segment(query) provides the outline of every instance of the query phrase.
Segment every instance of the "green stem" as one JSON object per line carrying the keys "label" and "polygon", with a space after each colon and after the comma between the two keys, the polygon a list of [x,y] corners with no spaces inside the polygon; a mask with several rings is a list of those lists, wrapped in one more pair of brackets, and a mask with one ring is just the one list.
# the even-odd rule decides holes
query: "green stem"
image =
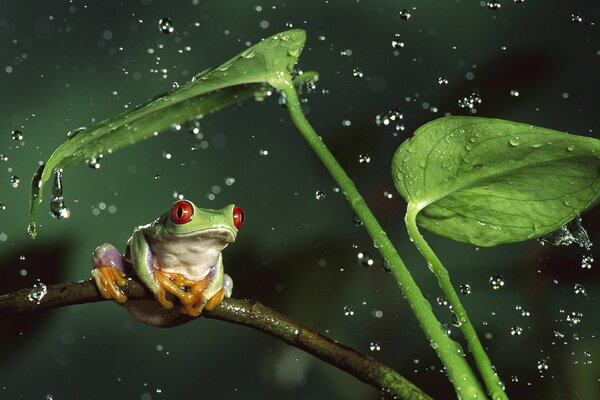
{"label": "green stem", "polygon": [[493,368],[489,358],[486,353],[481,343],[462,303],[451,282],[448,272],[434,252],[420,233],[416,223],[416,216],[421,209],[417,204],[411,202],[408,205],[406,217],[406,223],[409,234],[418,250],[427,262],[430,269],[436,277],[440,286],[451,306],[454,313],[457,317],[464,335],[489,393],[494,400],[508,399],[503,389],[503,385]]}
{"label": "green stem", "polygon": [[275,87],[283,91],[287,99],[287,107],[291,118],[297,128],[323,163],[341,189],[356,214],[360,218],[373,241],[374,245],[383,257],[389,264],[392,274],[399,285],[422,328],[446,369],[447,374],[454,387],[459,398],[468,399],[485,399],[486,396],[473,372],[466,361],[459,345],[450,339],[433,313],[430,304],[425,298],[391,242],[353,183],[349,177],[304,116],[295,89],[291,83],[291,77],[287,74],[275,82],[271,82]]}

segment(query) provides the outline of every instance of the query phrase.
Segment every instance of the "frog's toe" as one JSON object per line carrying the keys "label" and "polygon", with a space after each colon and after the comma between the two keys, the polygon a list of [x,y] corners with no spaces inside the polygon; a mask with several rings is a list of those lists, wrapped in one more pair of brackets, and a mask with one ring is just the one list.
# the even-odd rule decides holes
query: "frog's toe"
{"label": "frog's toe", "polygon": [[[154,272],[154,276],[160,288],[156,296],[158,301],[166,308],[172,308],[174,304],[166,299],[166,292],[178,298],[183,306],[193,305],[196,301],[197,295],[194,288],[198,285],[179,274],[169,273],[159,270]],[[190,290],[186,290],[186,288],[191,288]],[[201,288],[204,289],[205,285]]]}
{"label": "frog's toe", "polygon": [[119,303],[123,303],[127,301],[127,297],[120,288],[126,284],[126,274],[121,270],[117,268],[109,266],[100,266],[102,267],[97,267],[92,270],[92,276],[101,295],[106,299],[113,299]]}
{"label": "frog's toe", "polygon": [[213,309],[219,305],[226,294],[226,290],[224,286],[212,297],[208,300],[205,306],[205,309],[209,311],[213,310]]}

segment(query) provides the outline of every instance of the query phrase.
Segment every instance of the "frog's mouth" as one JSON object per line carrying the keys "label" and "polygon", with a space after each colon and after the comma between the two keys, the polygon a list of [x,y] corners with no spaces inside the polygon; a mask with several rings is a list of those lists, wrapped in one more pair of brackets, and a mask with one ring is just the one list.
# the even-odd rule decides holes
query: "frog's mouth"
{"label": "frog's mouth", "polygon": [[224,248],[230,243],[234,242],[236,238],[236,233],[230,229],[225,227],[216,227],[203,230],[200,232],[192,232],[185,234],[178,235],[178,237],[197,238],[202,240],[213,241],[221,242]]}

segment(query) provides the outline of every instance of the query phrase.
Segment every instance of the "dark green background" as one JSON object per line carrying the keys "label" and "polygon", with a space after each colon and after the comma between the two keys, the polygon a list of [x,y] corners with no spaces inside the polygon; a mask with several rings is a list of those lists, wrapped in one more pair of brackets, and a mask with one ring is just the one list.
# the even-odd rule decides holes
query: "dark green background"
{"label": "dark green background", "polygon": [[[393,152],[418,126],[445,113],[468,114],[457,102],[475,91],[483,97],[475,115],[503,118],[591,136],[599,133],[598,103],[600,60],[600,7],[596,1],[504,1],[496,12],[477,1],[260,1],[25,1],[0,1],[0,151],[9,157],[0,163],[0,203],[0,268],[3,292],[33,285],[38,278],[47,284],[88,278],[93,247],[107,241],[123,247],[134,226],[147,222],[169,209],[175,191],[210,209],[234,202],[245,210],[247,222],[236,243],[224,252],[225,268],[235,281],[234,296],[254,298],[303,323],[390,365],[437,398],[451,398],[454,392],[392,277],[385,273],[366,233],[352,224],[352,212],[323,167],[294,128],[275,95],[263,102],[250,101],[206,117],[200,122],[206,149],[190,150],[199,143],[186,126],[105,157],[98,171],[81,165],[65,171],[64,187],[72,219],[57,222],[48,215],[48,197],[41,207],[39,236],[34,242],[25,236],[29,181],[36,167],[65,139],[67,131],[113,116],[185,81],[203,69],[219,64],[262,38],[291,27],[307,30],[307,43],[299,68],[321,72],[317,92],[306,96],[308,117],[354,180],[428,296],[441,321],[451,324],[449,308],[437,304],[438,286],[408,240],[403,224],[404,202],[395,191],[389,171]],[[0,399],[38,399],[123,398],[136,399],[222,398],[227,399],[378,399],[377,391],[309,355],[247,328],[205,319],[173,329],[156,329],[132,321],[124,310],[109,302],[66,308],[2,322],[0,329]],[[595,253],[574,247],[554,248],[533,242],[482,249],[427,235],[457,284],[469,283],[473,290],[463,301],[512,398],[598,398],[599,266],[581,270],[581,256]],[[405,130],[394,136],[394,127],[376,127],[375,116],[397,108],[403,110]],[[598,210],[585,214],[583,223],[596,243],[600,232]],[[169,35],[159,33],[158,20],[170,16],[176,31]],[[375,262],[369,269],[357,265],[358,251],[371,253]],[[494,274],[504,275],[505,287],[493,291],[487,280]],[[572,312],[583,312],[580,324],[570,327],[565,318]],[[397,33],[406,45],[395,53],[391,43]],[[24,143],[11,140],[12,129],[23,131]],[[583,283],[588,296],[574,294],[574,283]],[[413,16],[406,22],[398,14],[405,7]],[[540,375],[537,365],[546,359],[549,369]],[[512,326],[524,328],[520,337],[509,334]],[[370,155],[371,163],[358,163],[361,153]],[[212,201],[208,196],[215,185],[221,189]],[[10,184],[13,174],[21,179],[17,189]],[[344,316],[345,306],[353,307],[354,316]],[[370,342],[378,342],[381,351],[370,351]],[[314,198],[318,189],[326,193],[324,200]],[[584,19],[579,24],[571,20],[576,12]],[[364,73],[362,78],[352,76],[356,67]],[[440,86],[437,78],[446,77],[450,83]],[[232,186],[224,184],[227,177],[236,178]],[[453,338],[462,336],[452,327]]]}

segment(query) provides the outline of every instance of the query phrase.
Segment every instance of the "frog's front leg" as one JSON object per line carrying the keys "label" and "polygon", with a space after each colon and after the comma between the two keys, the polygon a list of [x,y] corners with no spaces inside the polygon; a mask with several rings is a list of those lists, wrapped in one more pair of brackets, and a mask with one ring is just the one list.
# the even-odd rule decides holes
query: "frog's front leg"
{"label": "frog's front leg", "polygon": [[96,248],[92,256],[92,260],[94,268],[92,271],[92,275],[99,290],[103,297],[107,299],[113,299],[119,303],[123,303],[127,300],[127,296],[122,292],[121,287],[126,284],[126,278],[124,261],[119,251],[111,244],[106,243]]}
{"label": "frog's front leg", "polygon": [[173,307],[173,303],[166,299],[166,292],[175,295],[183,305],[194,303],[193,295],[184,289],[195,283],[178,274],[166,273],[160,270],[152,253],[149,243],[141,230],[137,229],[133,233],[130,245],[130,249],[133,267],[137,275],[144,285],[150,289],[165,309],[169,309]]}

